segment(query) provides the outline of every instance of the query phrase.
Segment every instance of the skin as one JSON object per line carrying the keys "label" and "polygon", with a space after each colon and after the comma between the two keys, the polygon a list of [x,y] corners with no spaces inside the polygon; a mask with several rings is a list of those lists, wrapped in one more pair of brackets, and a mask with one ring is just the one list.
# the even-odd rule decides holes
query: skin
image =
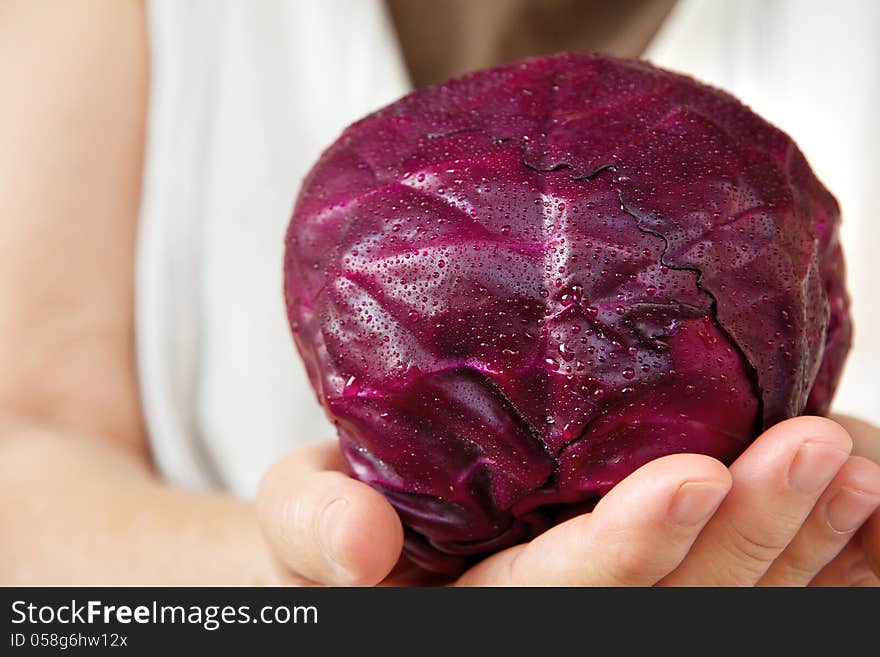
{"label": "skin", "polygon": [[[400,559],[403,532],[395,511],[377,492],[347,476],[332,440],[296,449],[267,470],[256,501],[242,501],[220,493],[197,493],[171,488],[154,471],[143,426],[133,354],[133,261],[144,143],[148,64],[143,6],[128,0],[51,3],[40,0],[0,0],[0,78],[12,92],[0,105],[0,360],[0,581],[5,584],[230,584],[351,585],[444,583]],[[532,540],[483,560],[452,585],[880,585],[880,430],[857,421],[802,417],[779,424],[762,435],[729,469],[707,456],[679,454],[644,465],[602,499],[592,513],[575,517]]]}

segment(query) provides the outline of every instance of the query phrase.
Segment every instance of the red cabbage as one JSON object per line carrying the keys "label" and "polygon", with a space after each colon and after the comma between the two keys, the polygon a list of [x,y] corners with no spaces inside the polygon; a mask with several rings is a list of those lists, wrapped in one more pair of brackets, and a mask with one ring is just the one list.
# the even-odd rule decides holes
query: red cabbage
{"label": "red cabbage", "polygon": [[673,452],[700,452],[730,463],[764,427],[798,414],[827,412],[850,343],[851,331],[838,230],[839,208],[791,139],[726,93],[652,65],[593,54],[565,54],[483,71],[408,95],[349,127],[318,161],[303,183],[286,239],[285,296],[292,333],[320,402],[338,429],[341,448],[355,476],[385,494],[405,524],[408,556],[429,569],[453,574],[487,553],[520,542],[589,505],[642,463]]}

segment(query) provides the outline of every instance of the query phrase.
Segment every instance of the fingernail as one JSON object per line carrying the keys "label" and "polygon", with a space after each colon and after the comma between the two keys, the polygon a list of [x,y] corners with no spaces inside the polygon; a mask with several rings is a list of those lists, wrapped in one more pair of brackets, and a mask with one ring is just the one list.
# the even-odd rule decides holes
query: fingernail
{"label": "fingernail", "polygon": [[706,520],[718,507],[728,491],[727,487],[714,482],[689,482],[682,485],[676,493],[670,508],[670,516],[673,521],[682,525],[690,526],[698,524]]}
{"label": "fingernail", "polygon": [[804,493],[815,493],[829,483],[850,454],[825,442],[807,441],[801,445],[790,467],[789,474],[789,482],[792,487]]}
{"label": "fingernail", "polygon": [[322,549],[329,562],[336,567],[343,578],[347,578],[350,574],[340,561],[337,537],[348,503],[347,499],[341,498],[333,501],[322,511],[319,521],[319,538]]}
{"label": "fingernail", "polygon": [[880,495],[846,488],[842,488],[828,504],[826,514],[827,521],[832,530],[839,533],[849,533],[858,528],[880,504]]}

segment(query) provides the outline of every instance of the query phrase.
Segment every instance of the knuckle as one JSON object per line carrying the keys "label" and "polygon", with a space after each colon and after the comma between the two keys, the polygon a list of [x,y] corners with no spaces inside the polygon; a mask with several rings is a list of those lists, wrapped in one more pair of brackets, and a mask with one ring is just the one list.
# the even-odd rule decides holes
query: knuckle
{"label": "knuckle", "polygon": [[608,574],[609,578],[613,580],[613,586],[633,587],[643,586],[647,583],[658,580],[668,573],[659,550],[653,549],[646,543],[635,543],[619,551],[618,556]]}
{"label": "knuckle", "polygon": [[278,537],[283,544],[292,548],[302,543],[304,538],[310,538],[312,534],[310,525],[314,523],[311,512],[305,508],[300,498],[292,497],[282,500],[277,509],[276,519],[278,531]]}
{"label": "knuckle", "polygon": [[784,553],[773,565],[772,585],[804,585],[810,582],[818,573],[825,564],[818,564],[815,559],[799,551],[788,553]]}
{"label": "knuckle", "polygon": [[283,486],[273,486],[257,497],[256,503],[258,520],[264,532],[272,540],[277,550],[299,552],[311,547],[317,540],[317,525],[321,511],[331,500],[333,491],[323,484],[319,475],[312,474],[300,481]]}
{"label": "knuckle", "polygon": [[754,574],[762,574],[786,548],[787,542],[760,537],[761,531],[745,530],[731,523],[726,540],[723,543],[738,567]]}

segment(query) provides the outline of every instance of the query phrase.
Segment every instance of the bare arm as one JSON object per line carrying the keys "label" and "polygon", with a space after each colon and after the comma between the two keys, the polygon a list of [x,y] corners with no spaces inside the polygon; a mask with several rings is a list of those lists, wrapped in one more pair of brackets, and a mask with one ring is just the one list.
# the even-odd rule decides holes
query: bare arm
{"label": "bare arm", "polygon": [[251,505],[218,495],[199,495],[169,489],[153,475],[142,422],[133,355],[133,269],[148,89],[148,59],[143,4],[132,0],[54,2],[1,0],[0,5],[0,80],[5,91],[0,108],[0,479],[0,581],[28,583],[252,583],[272,580],[275,574]]}
{"label": "bare arm", "polygon": [[0,107],[0,363],[0,402],[7,412],[106,435],[146,460],[133,366],[132,343],[133,254],[139,198],[147,86],[147,58],[142,9],[136,2],[51,3],[7,0],[0,4],[0,79],[7,92]]}

